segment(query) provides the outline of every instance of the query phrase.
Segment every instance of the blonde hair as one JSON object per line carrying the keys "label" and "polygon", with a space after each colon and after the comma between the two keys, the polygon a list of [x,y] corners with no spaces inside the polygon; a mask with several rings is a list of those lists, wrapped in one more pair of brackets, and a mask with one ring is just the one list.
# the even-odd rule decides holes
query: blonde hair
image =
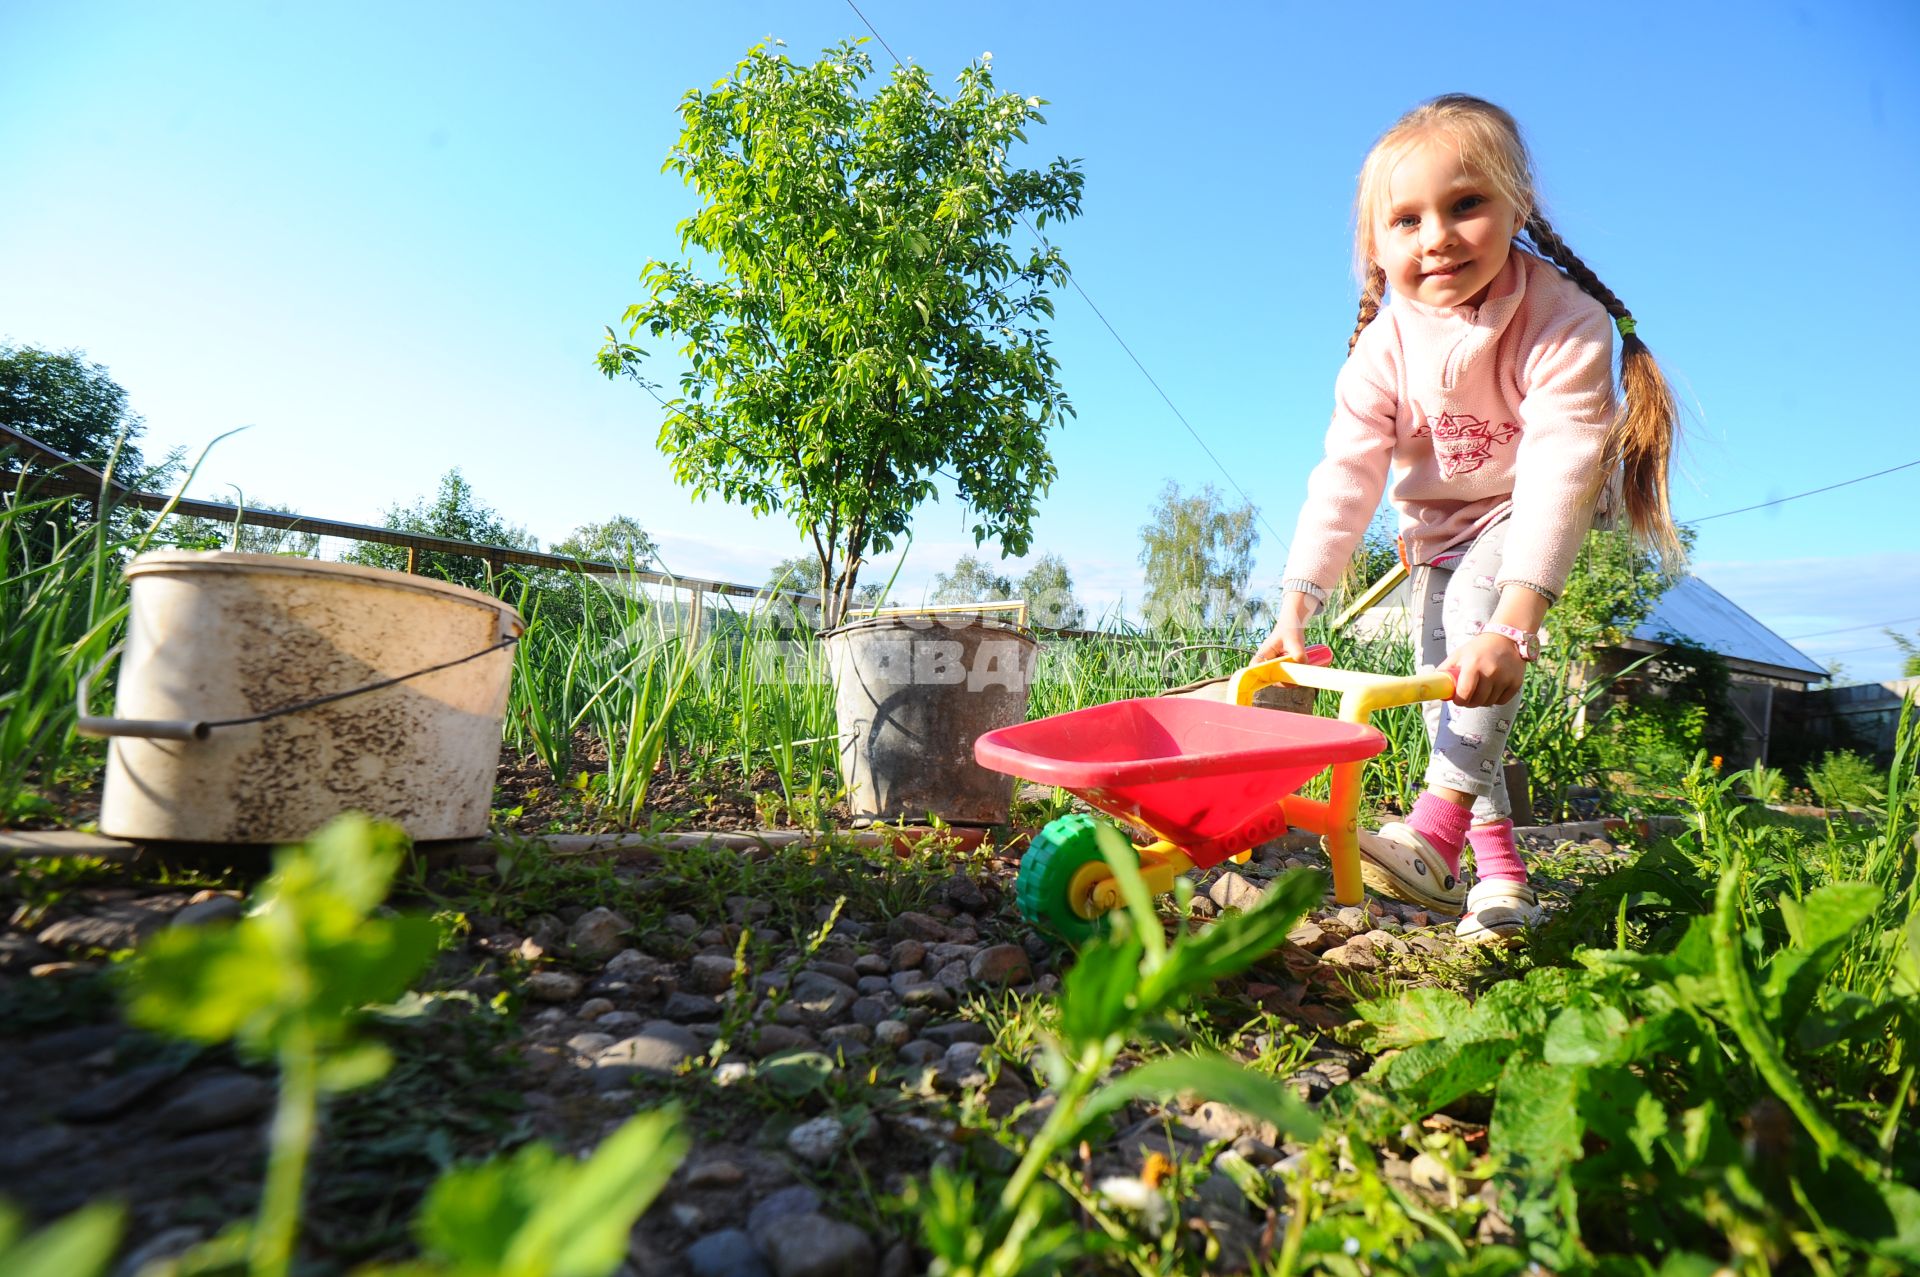
{"label": "blonde hair", "polygon": [[1656,551],[1669,568],[1679,568],[1685,552],[1670,512],[1668,473],[1677,426],[1678,408],[1669,384],[1645,343],[1634,333],[1631,312],[1563,242],[1539,209],[1532,158],[1516,121],[1504,109],[1472,95],[1447,93],[1409,111],[1374,144],[1363,165],[1357,186],[1355,252],[1361,291],[1357,322],[1349,341],[1349,353],[1378,313],[1386,288],[1385,272],[1376,264],[1375,224],[1387,197],[1388,176],[1411,148],[1439,134],[1457,145],[1462,163],[1524,215],[1523,239],[1515,242],[1554,264],[1617,321],[1626,321],[1620,344],[1621,411],[1610,430],[1602,473],[1594,477],[1596,489],[1617,466],[1622,472],[1628,522],[1636,538]]}

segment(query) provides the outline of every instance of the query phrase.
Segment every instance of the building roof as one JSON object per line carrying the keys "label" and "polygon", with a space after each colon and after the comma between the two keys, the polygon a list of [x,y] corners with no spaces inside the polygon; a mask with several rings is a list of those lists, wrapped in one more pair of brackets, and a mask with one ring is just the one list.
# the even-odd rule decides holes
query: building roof
{"label": "building roof", "polygon": [[[1641,625],[1629,637],[1625,646],[1642,651],[1658,650],[1669,634],[1713,651],[1735,663],[1739,668],[1790,682],[1814,682],[1826,679],[1827,670],[1699,578],[1689,575],[1679,579],[1663,593]],[[1405,635],[1409,588],[1405,581],[1354,620],[1351,629],[1360,636]],[[1550,612],[1544,627],[1551,632],[1554,620]]]}
{"label": "building roof", "polygon": [[1730,660],[1761,666],[1782,677],[1807,676],[1804,682],[1825,679],[1827,670],[1699,578],[1688,574],[1678,580],[1661,595],[1644,621],[1633,632],[1631,639],[1658,645],[1666,635],[1674,635],[1713,651]]}

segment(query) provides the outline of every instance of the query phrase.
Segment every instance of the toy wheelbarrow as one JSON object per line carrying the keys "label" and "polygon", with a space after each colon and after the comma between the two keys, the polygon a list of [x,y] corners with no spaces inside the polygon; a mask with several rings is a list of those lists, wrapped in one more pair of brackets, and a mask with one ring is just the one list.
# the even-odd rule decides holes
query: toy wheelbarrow
{"label": "toy wheelbarrow", "polygon": [[[1231,701],[1149,697],[1104,704],[988,732],[975,742],[975,759],[986,768],[1067,789],[1100,811],[1152,832],[1156,841],[1134,847],[1149,892],[1166,893],[1182,873],[1248,858],[1252,848],[1295,827],[1326,836],[1337,903],[1354,906],[1363,900],[1357,833],[1364,762],[1385,750],[1386,737],[1366,720],[1382,708],[1453,697],[1453,679],[1443,671],[1394,678],[1275,659],[1240,670],[1230,681]],[[1097,818],[1076,813],[1049,822],[1029,844],[1016,877],[1016,898],[1024,918],[1074,944],[1104,931],[1107,914],[1123,905],[1118,883],[1100,850]],[[1340,691],[1338,719],[1256,708],[1253,694],[1274,683]],[[1329,766],[1332,770],[1329,799],[1311,800],[1297,791]],[[1329,660],[1332,652],[1318,647],[1308,657]]]}

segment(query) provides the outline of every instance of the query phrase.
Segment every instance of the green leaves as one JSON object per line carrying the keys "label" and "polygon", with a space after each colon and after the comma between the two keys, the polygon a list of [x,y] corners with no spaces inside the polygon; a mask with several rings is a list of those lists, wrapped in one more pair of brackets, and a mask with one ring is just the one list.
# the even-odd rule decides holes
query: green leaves
{"label": "green leaves", "polygon": [[[370,916],[385,895],[405,844],[402,832],[358,817],[345,817],[330,826],[306,846],[283,853],[276,871],[263,883],[247,916],[227,929],[170,929],[157,933],[143,948],[134,971],[129,1013],[135,1021],[161,1032],[208,1042],[232,1039],[257,1056],[276,1053],[294,1030],[310,1035],[321,1048],[344,1042],[352,1016],[364,1005],[393,1001],[432,959],[438,947],[438,928],[427,918]],[[354,1061],[342,1060],[329,1079],[336,1083],[370,1080],[384,1070],[364,1054]]]}
{"label": "green leaves", "polygon": [[1135,1099],[1147,1097],[1167,1098],[1184,1091],[1198,1094],[1275,1125],[1287,1137],[1304,1142],[1319,1137],[1320,1121],[1285,1083],[1218,1056],[1181,1054],[1163,1057],[1133,1069],[1093,1094],[1086,1107],[1088,1122],[1112,1112]]}
{"label": "green leaves", "polygon": [[[701,207],[678,226],[682,243],[718,264],[711,280],[686,263],[649,260],[641,276],[648,298],[625,312],[629,334],[678,335],[688,371],[661,427],[660,442],[682,482],[761,512],[784,511],[840,564],[832,588],[844,606],[863,558],[902,536],[938,472],[953,475],[977,542],[994,537],[1012,555],[1026,553],[1034,505],[1055,477],[1044,432],[1071,414],[1041,322],[1051,311],[1046,289],[1065,280],[1065,264],[1050,244],[1021,258],[1010,245],[1023,219],[1077,216],[1082,178],[1075,165],[1058,159],[1042,171],[1012,167],[1006,158],[1038,116],[1037,101],[997,91],[984,63],[964,70],[951,97],[934,92],[924,69],[906,66],[869,94],[870,57],[855,44],[841,44],[809,66],[757,46],[725,81],[687,94],[681,105],[682,132],[667,165],[696,190]],[[598,360],[604,373],[639,376],[644,353],[611,332]]]}
{"label": "green leaves", "polygon": [[116,1252],[125,1214],[120,1206],[101,1203],[83,1207],[32,1234],[25,1234],[25,1218],[0,1200],[0,1271],[11,1277],[100,1277]]}
{"label": "green leaves", "polygon": [[1778,904],[1792,944],[1776,953],[1770,964],[1762,993],[1775,1010],[1775,1020],[1782,1034],[1792,1034],[1812,1004],[1818,989],[1859,928],[1873,917],[1882,899],[1882,891],[1867,883],[1837,883],[1818,888],[1801,901],[1783,895]]}
{"label": "green leaves", "polygon": [[624,1262],[632,1223],[659,1192],[687,1151],[689,1141],[671,1110],[638,1115],[601,1143],[586,1162],[573,1162],[541,1144],[528,1145],[509,1156],[445,1173],[429,1192],[415,1223],[423,1251],[450,1277],[603,1277]]}

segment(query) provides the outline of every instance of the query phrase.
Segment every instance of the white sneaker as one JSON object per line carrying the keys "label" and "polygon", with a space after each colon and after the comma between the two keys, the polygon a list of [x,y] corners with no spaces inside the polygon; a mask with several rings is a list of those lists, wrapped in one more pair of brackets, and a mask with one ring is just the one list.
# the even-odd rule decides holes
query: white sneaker
{"label": "white sneaker", "polygon": [[1545,911],[1539,907],[1535,893],[1528,884],[1507,879],[1493,879],[1476,883],[1466,897],[1467,913],[1456,926],[1456,937],[1465,943],[1510,943],[1522,936],[1527,929],[1539,925],[1546,917]]}
{"label": "white sneaker", "polygon": [[1362,879],[1368,888],[1432,911],[1459,915],[1467,898],[1464,885],[1423,835],[1403,822],[1389,822],[1376,831],[1358,831]]}

